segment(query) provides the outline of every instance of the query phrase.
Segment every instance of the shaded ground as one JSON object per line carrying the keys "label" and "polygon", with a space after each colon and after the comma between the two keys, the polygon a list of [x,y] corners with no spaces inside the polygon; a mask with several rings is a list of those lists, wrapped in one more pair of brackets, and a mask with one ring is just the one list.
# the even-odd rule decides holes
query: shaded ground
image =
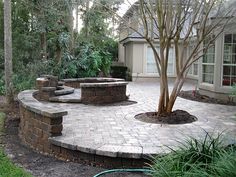
{"label": "shaded ground", "polygon": [[187,91],[181,91],[179,95],[179,97],[195,101],[207,103],[218,104],[227,105],[231,105],[236,106],[236,102],[234,102],[232,101],[232,97],[229,97],[229,100],[225,101],[226,100],[221,100],[209,97],[208,96],[199,94],[199,91],[189,90]]}
{"label": "shaded ground", "polygon": [[162,124],[180,124],[191,123],[197,120],[198,119],[194,116],[185,111],[181,110],[176,110],[171,113],[166,115],[158,115],[157,112],[148,112],[139,114],[135,116],[136,119],[141,121],[149,123]]}
{"label": "shaded ground", "polygon": [[[6,111],[8,112],[7,119],[5,123],[6,134],[4,138],[5,153],[11,158],[13,162],[22,167],[31,173],[32,175],[40,177],[49,177],[47,176],[54,177],[92,177],[96,174],[102,171],[107,170],[102,168],[89,166],[87,165],[70,162],[67,162],[55,159],[55,158],[43,155],[36,152],[22,144],[21,143],[18,136],[18,130],[19,120],[17,107],[14,106],[14,108],[10,108]],[[148,176],[141,173],[111,173],[113,174],[102,175],[105,177],[146,177]],[[3,108],[2,102],[3,103],[5,98],[1,97],[0,100],[0,108]]]}

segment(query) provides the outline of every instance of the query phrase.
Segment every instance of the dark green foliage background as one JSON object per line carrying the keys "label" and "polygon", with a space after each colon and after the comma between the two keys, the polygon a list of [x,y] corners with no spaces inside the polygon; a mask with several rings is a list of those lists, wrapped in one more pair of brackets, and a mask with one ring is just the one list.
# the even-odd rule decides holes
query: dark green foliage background
{"label": "dark green foliage background", "polygon": [[[110,72],[110,67],[112,60],[116,60],[118,55],[118,43],[115,39],[114,35],[111,34],[112,31],[109,27],[109,19],[112,17],[106,13],[105,5],[118,7],[120,3],[119,1],[102,1],[103,5],[99,5],[99,3],[94,3],[85,13],[83,10],[83,20],[88,19],[89,22],[86,27],[88,30],[88,36],[84,32],[84,26],[80,33],[74,32],[74,48],[70,49],[70,42],[72,37],[68,29],[67,13],[72,7],[71,1],[60,0],[56,1],[50,0],[46,1],[12,0],[12,27],[13,49],[13,80],[16,93],[21,90],[33,88],[35,84],[35,79],[43,74],[51,74],[59,76],[59,78],[84,77],[108,76]],[[4,39],[3,16],[3,11],[0,11],[0,95],[4,94]],[[46,32],[47,41],[47,59],[42,59],[40,44],[40,35],[42,32]],[[61,49],[62,53],[60,62],[56,61],[56,50],[58,46]],[[0,9],[3,9],[3,2],[0,0]],[[82,3],[79,8],[84,9],[84,7]]]}

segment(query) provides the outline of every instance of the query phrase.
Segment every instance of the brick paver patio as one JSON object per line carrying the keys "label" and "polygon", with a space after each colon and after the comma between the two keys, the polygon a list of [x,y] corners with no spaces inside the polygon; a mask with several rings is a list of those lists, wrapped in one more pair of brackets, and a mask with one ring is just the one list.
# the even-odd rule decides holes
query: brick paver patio
{"label": "brick paver patio", "polygon": [[[51,138],[52,143],[63,147],[84,152],[113,157],[120,157],[141,158],[147,155],[152,154],[164,153],[169,149],[165,146],[170,146],[174,147],[178,145],[178,141],[182,141],[189,136],[197,137],[201,138],[205,131],[217,133],[224,131],[227,140],[234,141],[236,136],[236,117],[235,119],[236,110],[235,106],[228,106],[196,102],[180,98],[177,99],[174,109],[183,109],[194,115],[198,118],[198,121],[190,124],[178,125],[165,125],[145,123],[134,119],[134,115],[141,113],[155,110],[157,106],[159,91],[159,86],[158,82],[129,82],[127,93],[130,95],[130,101],[135,101],[138,103],[127,105],[117,104],[100,106],[79,104],[55,103],[45,103],[62,109],[68,111],[68,115],[63,118],[63,129],[62,136]],[[183,90],[187,90],[195,88],[195,86],[191,84],[185,84]],[[76,94],[72,96],[76,98]]]}

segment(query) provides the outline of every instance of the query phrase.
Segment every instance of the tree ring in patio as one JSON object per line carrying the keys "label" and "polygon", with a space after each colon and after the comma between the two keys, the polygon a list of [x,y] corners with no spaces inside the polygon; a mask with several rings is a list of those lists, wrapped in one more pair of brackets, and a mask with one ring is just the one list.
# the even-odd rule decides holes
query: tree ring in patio
{"label": "tree ring in patio", "polygon": [[137,114],[134,118],[143,122],[149,123],[160,124],[182,124],[191,123],[197,121],[197,118],[194,116],[183,110],[176,110],[168,114],[164,115],[158,115],[158,113],[156,112],[148,112]]}

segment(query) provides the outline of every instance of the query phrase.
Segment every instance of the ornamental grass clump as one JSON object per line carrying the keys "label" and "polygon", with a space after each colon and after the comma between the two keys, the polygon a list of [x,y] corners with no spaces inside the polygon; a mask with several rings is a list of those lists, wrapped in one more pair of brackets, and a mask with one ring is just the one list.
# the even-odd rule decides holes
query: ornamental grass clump
{"label": "ornamental grass clump", "polygon": [[207,132],[203,139],[190,138],[190,139],[185,141],[184,143],[180,143],[180,146],[178,150],[171,149],[171,153],[160,157],[155,157],[151,166],[153,172],[151,175],[155,177],[189,177],[216,176],[223,177],[225,176],[230,177],[236,176],[236,149],[234,145],[226,148],[223,146],[221,135],[214,137]]}

